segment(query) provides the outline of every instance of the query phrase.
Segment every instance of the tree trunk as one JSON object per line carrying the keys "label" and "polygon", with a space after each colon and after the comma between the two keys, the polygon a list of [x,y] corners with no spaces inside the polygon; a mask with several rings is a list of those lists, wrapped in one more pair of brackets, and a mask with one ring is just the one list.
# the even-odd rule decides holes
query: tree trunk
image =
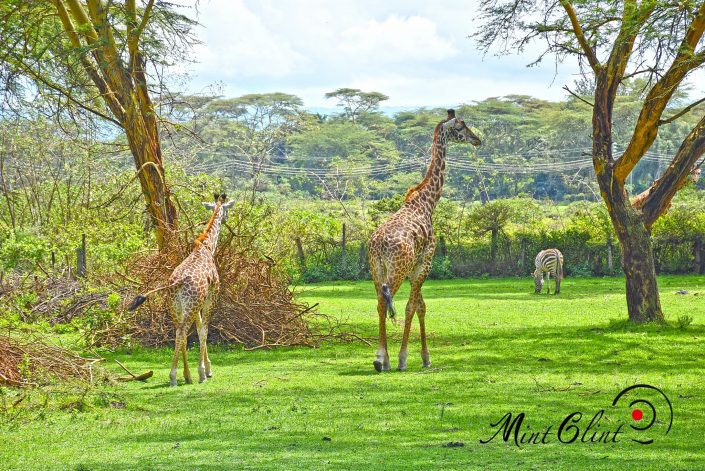
{"label": "tree trunk", "polygon": [[653,252],[649,235],[643,224],[638,222],[627,228],[628,237],[620,241],[622,245],[622,265],[626,278],[627,303],[629,317],[631,321],[638,323],[657,321],[664,322],[664,318],[661,308],[656,276]]}
{"label": "tree trunk", "polygon": [[[650,233],[647,229],[640,211],[633,209],[625,193],[623,197],[618,197],[608,203],[608,209],[621,246],[622,260],[622,267],[625,274],[627,303],[629,319],[634,323],[657,322],[665,322],[661,306],[657,283],[654,256],[651,244]],[[611,195],[623,194],[618,188]]]}
{"label": "tree trunk", "polygon": [[[602,196],[619,240],[622,252],[622,266],[626,279],[627,302],[629,319],[634,323],[655,322],[664,322],[657,285],[653,251],[651,246],[650,231],[647,227],[642,211],[634,208],[626,192],[624,178],[615,173],[615,162],[612,157],[612,117],[613,101],[619,81],[614,78],[622,75],[606,67],[596,77],[595,107],[593,113],[593,164]],[[625,63],[611,65],[615,67],[623,67]]]}
{"label": "tree trunk", "polygon": [[170,197],[170,192],[165,180],[164,171],[161,156],[161,148],[157,126],[156,117],[145,117],[134,103],[125,116],[124,129],[136,166],[140,183],[149,215],[155,230],[158,247],[162,251],[166,248],[170,235],[176,230],[177,222],[177,214],[176,209]]}

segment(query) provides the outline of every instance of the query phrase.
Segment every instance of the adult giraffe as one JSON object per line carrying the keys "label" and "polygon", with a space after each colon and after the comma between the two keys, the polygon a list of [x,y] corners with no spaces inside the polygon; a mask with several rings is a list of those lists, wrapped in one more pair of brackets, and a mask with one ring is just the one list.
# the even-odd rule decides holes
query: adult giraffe
{"label": "adult giraffe", "polygon": [[219,290],[219,277],[214,258],[221,225],[227,218],[227,210],[233,206],[233,201],[226,203],[226,194],[216,195],[214,203],[204,202],[203,206],[214,211],[204,230],[194,242],[194,249],[173,271],[166,285],[152,290],[142,295],[138,295],[127,310],[132,312],[144,302],[149,294],[162,290],[167,290],[167,296],[170,302],[170,311],[175,327],[175,347],[170,375],[170,386],[177,386],[177,370],[180,353],[183,357],[185,382],[190,385],[192,382],[187,360],[187,352],[186,348],[188,332],[195,321],[198,334],[200,347],[200,356],[198,368],[200,383],[212,376],[210,359],[207,350],[208,327],[214,302]]}
{"label": "adult giraffe", "polygon": [[369,263],[378,298],[379,332],[379,345],[374,366],[378,372],[390,370],[386,333],[386,319],[387,311],[392,319],[396,313],[392,299],[406,277],[411,282],[411,293],[407,303],[403,337],[397,370],[406,370],[408,337],[414,313],[418,313],[422,350],[421,355],[424,368],[431,365],[425,334],[425,320],[426,306],[421,293],[421,288],[431,267],[435,246],[432,223],[432,215],[441,194],[444,181],[445,159],[448,141],[468,142],[478,147],[482,142],[466,125],[463,120],[455,117],[455,111],[450,109],[447,118],[435,127],[433,140],[432,159],[425,176],[420,184],[408,190],[402,207],[373,233],[369,242]]}

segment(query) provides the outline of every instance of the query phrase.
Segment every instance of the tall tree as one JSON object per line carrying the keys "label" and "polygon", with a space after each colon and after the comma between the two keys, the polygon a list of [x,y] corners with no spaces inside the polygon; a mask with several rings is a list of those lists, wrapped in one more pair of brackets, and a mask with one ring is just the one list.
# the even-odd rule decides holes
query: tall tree
{"label": "tall tree", "polygon": [[[552,53],[559,62],[568,57],[577,57],[583,71],[595,83],[592,119],[592,160],[601,194],[621,245],[623,270],[625,274],[629,318],[635,322],[664,321],[658,290],[650,234],[652,225],[667,209],[677,191],[686,184],[705,148],[705,116],[689,131],[663,174],[642,193],[631,199],[624,182],[654,142],[661,126],[675,120],[692,108],[665,118],[664,114],[687,75],[705,63],[705,49],[701,43],[705,28],[705,1],[635,0],[614,1],[594,0],[543,0],[483,0],[481,6],[484,24],[477,37],[481,46],[487,49],[498,42],[508,50],[521,50],[535,39],[540,39],[547,48],[537,61]],[[613,155],[613,110],[620,83],[639,74],[647,76],[644,100],[628,144],[623,152]]]}
{"label": "tall tree", "polygon": [[346,88],[340,88],[325,94],[325,98],[335,98],[338,102],[337,106],[343,107],[344,115],[355,124],[362,113],[375,111],[381,102],[389,99],[389,97],[379,92],[364,92],[358,89]]}
{"label": "tall tree", "polygon": [[170,64],[170,60],[184,59],[179,51],[193,42],[190,32],[194,22],[176,11],[174,6],[166,2],[148,0],[138,6],[135,0],[120,2],[97,0],[16,0],[0,3],[0,75],[4,83],[3,89],[15,100],[24,100],[34,92],[53,100],[57,116],[86,111],[123,129],[133,157],[149,214],[155,226],[158,246],[164,248],[169,233],[177,228],[177,214],[165,179],[159,132],[159,118],[151,97],[149,65],[155,66],[153,72]]}

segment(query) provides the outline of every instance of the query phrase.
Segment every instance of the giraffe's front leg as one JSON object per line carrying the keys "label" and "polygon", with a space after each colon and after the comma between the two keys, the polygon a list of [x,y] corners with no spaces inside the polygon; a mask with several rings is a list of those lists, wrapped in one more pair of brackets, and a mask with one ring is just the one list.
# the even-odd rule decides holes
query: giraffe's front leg
{"label": "giraffe's front leg", "polygon": [[379,334],[379,346],[377,352],[375,361],[373,363],[374,367],[377,372],[388,371],[390,370],[390,365],[389,356],[387,351],[386,328],[386,320],[387,310],[386,303],[381,294],[378,297]]}

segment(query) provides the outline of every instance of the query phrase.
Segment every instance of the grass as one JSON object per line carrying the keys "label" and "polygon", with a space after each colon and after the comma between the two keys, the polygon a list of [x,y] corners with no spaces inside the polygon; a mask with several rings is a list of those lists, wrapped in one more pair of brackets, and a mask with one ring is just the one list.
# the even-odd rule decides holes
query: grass
{"label": "grass", "polygon": [[[705,393],[702,380],[705,369],[705,277],[661,277],[662,302],[671,326],[634,326],[622,321],[626,316],[622,279],[565,279],[559,297],[531,295],[531,279],[427,281],[424,292],[428,307],[427,324],[433,368],[421,370],[417,322],[413,323],[407,372],[374,373],[372,365],[376,348],[361,344],[327,344],[318,349],[294,348],[249,352],[234,348],[213,348],[214,378],[207,383],[168,388],[169,349],[114,352],[105,355],[125,361],[134,371],[155,370],[155,377],[146,384],[130,383],[101,388],[88,407],[31,408],[22,419],[0,422],[0,467],[10,469],[351,469],[372,468],[401,469],[483,469],[514,466],[523,469],[664,469],[703,469],[702,438],[705,433]],[[606,409],[598,431],[613,430],[623,421],[625,433],[617,443],[558,443],[554,435],[548,444],[518,446],[501,441],[479,444],[495,432],[491,424],[508,412],[525,412],[524,430],[541,432],[551,424],[553,433],[569,412],[582,411],[581,430],[600,409]],[[365,337],[376,337],[376,316],[373,289],[370,282],[342,282],[307,286],[301,297],[310,302],[320,302],[322,310],[348,321],[349,329]],[[673,428],[666,434],[665,404],[656,400],[657,422],[641,436],[630,427],[628,402],[612,408],[612,400],[624,387],[643,382],[662,388],[673,404]],[[401,334],[399,325],[391,330],[390,356],[395,367]],[[694,322],[685,328],[677,327],[677,317],[692,316]],[[401,312],[408,291],[406,287],[395,297]],[[640,445],[629,438],[654,438],[652,445]],[[197,353],[191,349],[192,373]],[[687,295],[674,294],[679,289],[689,290]]]}

